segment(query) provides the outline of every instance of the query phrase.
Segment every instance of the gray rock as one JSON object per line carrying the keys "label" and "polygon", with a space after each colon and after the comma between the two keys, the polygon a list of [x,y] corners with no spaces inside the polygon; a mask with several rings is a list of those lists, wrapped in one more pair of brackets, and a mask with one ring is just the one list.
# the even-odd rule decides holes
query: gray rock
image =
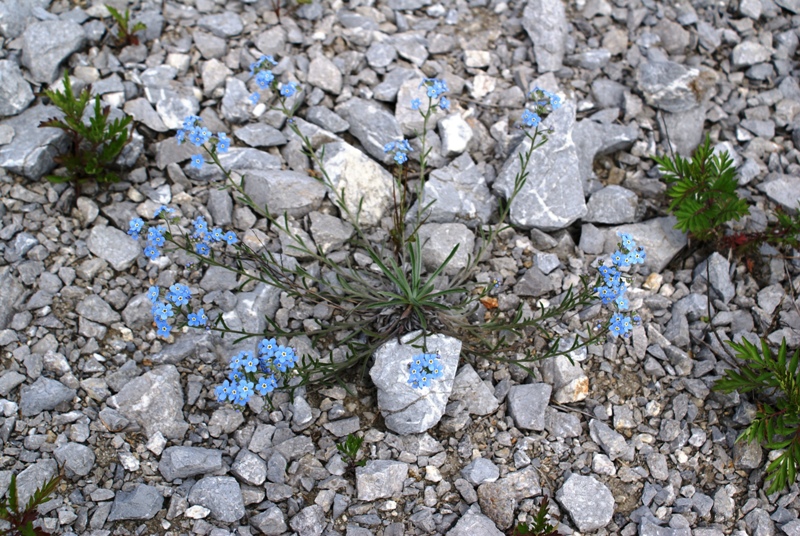
{"label": "gray rock", "polygon": [[467,150],[468,145],[472,139],[474,134],[469,124],[464,120],[460,114],[456,113],[448,116],[440,120],[437,127],[440,134],[442,145],[442,155],[447,158],[453,157],[463,153]]}
{"label": "gray rock", "polygon": [[23,111],[34,99],[34,95],[29,84],[23,77],[18,65],[15,62],[7,60],[0,60],[0,76],[3,80],[3,84],[0,87],[0,116],[10,116],[15,115]]}
{"label": "gray rock", "polygon": [[653,523],[649,517],[644,517],[641,522],[638,533],[639,536],[692,536],[693,532],[690,528],[686,527],[673,528],[669,527],[662,527]]}
{"label": "gray rock", "polygon": [[164,499],[161,493],[156,487],[139,483],[132,491],[120,491],[116,493],[113,505],[107,521],[116,521],[133,519],[138,520],[152,519],[158,512],[162,508]]}
{"label": "gray rock", "polygon": [[513,524],[514,516],[514,512],[517,502],[511,490],[501,482],[487,482],[479,486],[477,491],[479,504],[482,510],[499,528],[504,530],[509,528]]}
{"label": "gray rock", "polygon": [[74,22],[63,20],[49,20],[34,23],[29,25],[22,35],[23,45],[22,63],[29,71],[34,81],[49,84],[61,76],[60,64],[73,53],[81,49],[86,42],[86,34],[82,27]]}
{"label": "gray rock", "polygon": [[310,230],[314,242],[320,249],[324,253],[337,249],[347,241],[353,233],[354,229],[352,225],[337,218],[320,212],[310,212],[309,217],[311,223]]}
{"label": "gray rock", "polygon": [[335,111],[345,119],[350,125],[349,132],[356,137],[369,155],[381,162],[389,165],[392,161],[392,155],[382,150],[387,142],[403,139],[403,135],[400,126],[394,116],[386,110],[379,103],[358,98],[353,98],[337,106]]}
{"label": "gray rock", "polygon": [[53,410],[58,406],[72,401],[76,394],[76,390],[67,387],[59,381],[53,380],[44,376],[40,376],[32,385],[22,387],[20,393],[20,411],[23,417],[28,417],[37,415],[43,411]]}
{"label": "gray rock", "polygon": [[43,486],[44,484],[58,474],[58,466],[56,461],[52,459],[39,460],[34,464],[30,465],[24,470],[17,475],[17,491],[19,504],[25,505],[34,494],[36,490]]}
{"label": "gray rock", "polygon": [[55,449],[53,454],[58,463],[63,467],[68,477],[73,478],[76,476],[81,477],[88,475],[94,468],[96,458],[93,450],[88,446],[73,442],[69,442],[62,445]]}
{"label": "gray rock", "polygon": [[717,75],[709,69],[688,68],[678,63],[667,61],[650,61],[641,64],[637,72],[637,82],[645,97],[646,102],[650,105],[668,112],[686,112],[695,108],[708,98],[717,81]]}
{"label": "gray rock", "polygon": [[614,224],[629,223],[634,221],[638,204],[638,198],[637,194],[623,187],[615,185],[609,185],[592,194],[587,204],[587,214],[583,217],[583,221],[606,224]]}
{"label": "gray rock", "polygon": [[735,295],[736,290],[730,276],[730,264],[726,258],[715,251],[710,255],[708,259],[697,266],[694,271],[694,277],[706,279],[708,277],[711,286],[719,296],[722,301],[727,304]]}
{"label": "gray rock", "polygon": [[256,205],[261,207],[266,206],[271,214],[281,216],[285,213],[294,218],[302,218],[310,212],[319,208],[326,193],[325,187],[317,180],[307,175],[293,171],[263,170],[251,169],[245,174],[244,185],[245,192],[252,198]]}
{"label": "gray rock", "polygon": [[286,532],[288,527],[286,523],[285,516],[278,506],[273,506],[257,515],[250,517],[249,521],[251,525],[267,536],[279,536]]}
{"label": "gray rock", "polygon": [[474,485],[479,485],[485,482],[495,482],[500,477],[499,469],[491,460],[481,457],[475,459],[461,470],[461,476]]}
{"label": "gray rock", "polygon": [[704,134],[704,124],[706,115],[704,106],[677,113],[663,113],[663,121],[659,121],[659,127],[665,140],[668,131],[669,139],[673,151],[685,157],[689,157],[702,142]]}
{"label": "gray rock", "polygon": [[428,335],[424,341],[428,352],[439,352],[444,375],[433,381],[431,387],[415,389],[408,383],[409,366],[413,357],[422,352],[413,346],[423,342],[418,331],[406,335],[399,341],[392,339],[380,347],[375,353],[375,362],[370,371],[370,375],[378,390],[377,396],[378,406],[384,417],[387,428],[399,434],[410,434],[424,432],[437,424],[443,415],[449,397],[451,393],[462,344],[459,340],[441,335]]}
{"label": "gray rock", "polygon": [[[603,124],[587,119],[579,122],[575,125],[572,135],[577,151],[580,176],[585,191],[587,191],[586,186],[593,175],[593,164],[596,156],[610,154],[630,147],[638,138],[638,127],[633,123],[626,127],[614,124]],[[589,214],[583,218],[587,221],[595,221],[588,218]],[[541,149],[546,150],[550,148],[546,146]]]}
{"label": "gray rock", "polygon": [[190,504],[203,506],[209,509],[214,519],[226,523],[233,523],[244,517],[245,511],[241,488],[235,478],[226,476],[217,477],[213,476],[208,476],[197,482],[191,489],[187,498]]}
{"label": "gray rock", "polygon": [[18,37],[25,29],[29,18],[33,16],[33,11],[38,14],[45,13],[43,7],[48,4],[39,0],[6,0],[0,3],[0,34],[8,40]]}
{"label": "gray rock", "polygon": [[225,11],[221,14],[207,15],[198,19],[196,23],[198,27],[211,32],[218,37],[223,38],[230,38],[239,35],[243,30],[243,24],[241,18],[235,13],[229,11]]}
{"label": "gray rock", "polygon": [[509,391],[507,398],[509,414],[513,417],[517,427],[528,430],[540,431],[545,429],[545,412],[548,406],[552,389],[550,385],[542,383],[515,385]]}
{"label": "gray rock", "polygon": [[427,223],[420,226],[419,231],[419,238],[422,244],[421,252],[423,265],[430,274],[438,269],[457,246],[456,252],[441,272],[445,275],[455,275],[465,268],[473,253],[475,237],[473,233],[466,225],[459,223],[445,223],[441,224]]}
{"label": "gray rock", "polygon": [[200,283],[200,287],[204,290],[208,292],[223,290],[234,290],[237,286],[237,273],[224,266],[209,266]]}
{"label": "gray rock", "polygon": [[208,210],[212,217],[214,225],[220,226],[224,227],[230,225],[232,221],[233,211],[233,203],[229,193],[225,190],[214,188],[210,188],[207,206]]}
{"label": "gray rock", "polygon": [[677,221],[673,216],[657,218],[640,223],[623,225],[603,230],[605,237],[603,253],[610,254],[616,250],[619,239],[617,233],[629,233],[638,245],[644,247],[646,252],[644,267],[654,272],[660,273],[669,263],[672,259],[687,243],[687,235],[673,228]]}
{"label": "gray rock", "polygon": [[267,462],[267,479],[271,482],[281,484],[285,483],[287,463],[288,463],[285,457],[276,451],[272,454]]}
{"label": "gray rock", "polygon": [[488,415],[494,413],[499,406],[499,402],[494,395],[493,391],[478,375],[470,364],[465,364],[461,368],[455,378],[452,393],[450,399],[463,402],[468,413],[478,415]]}
{"label": "gray rock", "polygon": [[[526,229],[535,228],[545,231],[558,230],[566,227],[585,215],[586,210],[578,163],[577,149],[572,137],[576,111],[575,104],[569,101],[543,121],[543,125],[554,129],[545,146],[533,152],[528,168],[532,172],[520,192],[511,204],[510,219],[514,224]],[[520,169],[518,153],[528,151],[531,142],[526,138],[511,154],[501,169],[492,187],[496,193],[508,198],[513,190],[515,177]]]}
{"label": "gray rock", "polygon": [[715,493],[713,499],[714,503],[713,507],[713,511],[718,517],[719,520],[725,520],[734,517],[736,505],[735,502],[731,497],[726,487],[720,487]]}
{"label": "gray rock", "polygon": [[6,397],[12,390],[25,381],[26,376],[15,371],[11,370],[0,376],[0,396]]}
{"label": "gray rock", "polygon": [[600,445],[612,461],[620,458],[629,461],[633,460],[635,449],[625,441],[625,437],[612,429],[606,424],[596,419],[591,419],[589,425],[590,434],[593,440]]}
{"label": "gray rock", "polygon": [[382,82],[373,88],[373,99],[381,101],[390,102],[394,102],[402,85],[406,81],[419,78],[419,74],[416,70],[399,67],[389,72],[384,78]]}
{"label": "gray rock", "polygon": [[592,95],[599,108],[603,109],[608,108],[619,108],[623,106],[624,102],[624,96],[628,88],[618,82],[610,80],[606,78],[597,78],[591,83]]}
{"label": "gray rock", "polygon": [[252,123],[243,127],[234,129],[234,136],[248,145],[252,147],[269,147],[283,145],[287,142],[286,137],[277,129],[269,125],[262,123]]}
{"label": "gray rock", "polygon": [[592,477],[572,474],[556,494],[556,499],[569,514],[579,531],[584,532],[603,528],[611,521],[615,508],[615,502],[613,496],[606,486]]}
{"label": "gray rock", "polygon": [[131,381],[119,393],[107,399],[107,404],[118,411],[129,420],[138,424],[149,438],[159,431],[167,439],[181,439],[189,428],[184,419],[182,410],[184,402],[183,392],[180,381],[180,375],[174,365],[162,365]]}
{"label": "gray rock", "polygon": [[355,416],[349,418],[336,420],[323,425],[326,430],[327,430],[337,437],[346,437],[347,435],[356,433],[361,427],[359,418]]}
{"label": "gray rock", "polygon": [[108,325],[121,319],[120,314],[113,310],[110,305],[97,295],[90,295],[77,304],[76,311],[77,313],[87,319],[101,324]]}
{"label": "gray rock", "polygon": [[202,57],[208,60],[212,59],[221,58],[227,53],[227,41],[224,39],[198,29],[197,29],[191,33],[195,44]]}
{"label": "gray rock", "polygon": [[293,517],[290,521],[290,527],[296,532],[298,536],[320,536],[326,525],[326,521],[325,514],[321,506],[316,504],[304,508]]}
{"label": "gray rock", "polygon": [[740,469],[751,470],[761,467],[763,458],[763,450],[758,442],[742,441],[738,441],[734,444],[733,453],[734,466]]}
{"label": "gray rock", "polygon": [[267,478],[267,463],[259,456],[243,448],[237,456],[235,461],[231,468],[231,472],[246,483],[253,486],[261,486]]}
{"label": "gray rock", "polygon": [[125,113],[133,117],[136,122],[142,123],[149,128],[157,132],[166,132],[170,129],[165,125],[160,116],[148,101],[143,98],[138,98],[126,102],[124,106]]}
{"label": "gray rock", "polygon": [[[497,210],[497,200],[490,192],[480,167],[476,166],[469,154],[465,153],[455,159],[446,167],[433,170],[424,184],[422,206],[431,205],[424,215],[425,219],[428,223],[449,223],[455,221],[463,223],[472,228],[488,223],[492,215]],[[407,221],[413,221],[420,206],[418,201],[409,212]]]}
{"label": "gray rock", "polygon": [[201,71],[201,76],[204,94],[211,96],[215,94],[215,90],[222,87],[226,79],[233,73],[226,65],[217,59],[213,58],[203,64]]}
{"label": "gray rock", "polygon": [[342,118],[330,109],[323,106],[311,106],[306,113],[306,119],[310,122],[327,130],[334,133],[339,133],[345,131],[349,128],[349,123]]}
{"label": "gray rock", "polygon": [[345,205],[350,214],[342,213],[343,219],[352,223],[360,207],[359,224],[366,227],[377,225],[391,207],[393,178],[383,167],[356,148],[344,142],[336,142],[324,145],[323,164],[333,186],[339,191],[344,190]]}
{"label": "gray rock", "polygon": [[308,84],[319,88],[327,92],[338,96],[342,92],[343,78],[342,73],[336,64],[323,55],[319,55],[311,61],[308,70]]}
{"label": "gray rock", "polygon": [[178,479],[183,479],[197,475],[212,473],[222,469],[222,451],[218,450],[195,447],[174,446],[166,448],[163,452],[158,467],[159,471],[168,482]]}
{"label": "gray rock", "polygon": [[90,252],[96,256],[106,261],[117,271],[124,271],[128,269],[141,254],[141,246],[125,233],[115,228],[103,225],[93,227],[87,240],[87,246]]}
{"label": "gray rock", "polygon": [[[281,170],[281,159],[265,151],[252,148],[233,148],[219,157],[222,167],[230,172],[234,171],[245,177],[260,171]],[[199,169],[188,164],[183,168],[185,174],[192,180],[216,182],[224,180],[224,175],[217,165],[206,165]],[[192,155],[187,155],[183,160],[187,159]]]}
{"label": "gray rock", "polygon": [[392,36],[390,41],[397,51],[398,55],[402,58],[406,59],[418,67],[422,66],[428,58],[429,54],[426,40],[423,34],[411,30],[410,32],[398,33]]}
{"label": "gray rock", "polygon": [[513,288],[514,293],[519,296],[529,296],[538,297],[546,295],[560,287],[560,278],[556,279],[558,275],[551,276],[545,275],[537,266],[533,266],[526,271]]}
{"label": "gray rock", "polygon": [[16,308],[20,299],[25,294],[25,288],[13,274],[9,267],[2,267],[0,270],[0,329],[7,328],[13,316],[16,312]]}
{"label": "gray rock", "polygon": [[395,61],[397,54],[395,47],[383,42],[373,42],[367,50],[366,53],[366,59],[370,67],[374,69],[378,67],[378,69],[387,67]]}
{"label": "gray rock", "polygon": [[529,37],[533,43],[535,59],[539,73],[557,71],[561,68],[566,48],[568,29],[567,20],[564,6],[561,0],[528,0],[523,15],[522,25]]}
{"label": "gray rock", "polygon": [[445,534],[448,536],[503,536],[503,532],[498,529],[492,520],[477,511],[470,509],[465,515],[461,516],[457,524]]}
{"label": "gray rock", "polygon": [[359,501],[371,501],[382,498],[389,498],[399,496],[403,488],[403,484],[408,475],[408,463],[390,460],[369,460],[364,467],[356,467],[356,485]]}
{"label": "gray rock", "polygon": [[241,124],[251,119],[253,106],[249,99],[250,94],[244,82],[234,77],[226,79],[225,92],[222,101],[221,111],[225,120],[235,124]]}
{"label": "gray rock", "polygon": [[772,55],[772,50],[756,41],[752,41],[748,40],[738,44],[734,48],[731,54],[731,60],[735,68],[743,67],[757,64],[769,61]]}
{"label": "gray rock", "polygon": [[[545,359],[541,365],[542,380],[553,386],[553,401],[559,404],[568,404],[583,400],[588,396],[589,386],[589,380],[574,355],[572,363],[566,354]],[[562,349],[567,350],[570,345],[564,345],[562,340]]]}
{"label": "gray rock", "polygon": [[61,115],[60,111],[54,106],[37,105],[13,117],[6,119],[2,124],[13,129],[15,134],[10,143],[0,146],[0,166],[10,172],[24,176],[30,179],[37,180],[50,171],[55,167],[55,157],[67,150],[69,143],[68,135],[62,130],[55,128],[33,128],[42,122]]}
{"label": "gray rock", "polygon": [[168,91],[161,91],[155,106],[156,111],[163,124],[170,130],[181,128],[186,117],[190,115],[196,115],[199,111],[200,106],[197,98],[193,95],[182,92]]}
{"label": "gray rock", "polygon": [[585,70],[599,70],[606,66],[610,60],[612,55],[610,51],[603,48],[584,51],[578,54],[574,54],[567,57],[564,62],[567,65],[573,65]]}
{"label": "gray rock", "polygon": [[552,408],[547,408],[545,415],[545,429],[552,435],[557,438],[579,437],[582,431],[580,421],[578,417],[571,413],[566,413],[558,411]]}
{"label": "gray rock", "polygon": [[765,192],[770,199],[779,204],[789,211],[796,211],[800,206],[800,178],[790,175],[772,175],[770,179],[759,185],[759,189]]}

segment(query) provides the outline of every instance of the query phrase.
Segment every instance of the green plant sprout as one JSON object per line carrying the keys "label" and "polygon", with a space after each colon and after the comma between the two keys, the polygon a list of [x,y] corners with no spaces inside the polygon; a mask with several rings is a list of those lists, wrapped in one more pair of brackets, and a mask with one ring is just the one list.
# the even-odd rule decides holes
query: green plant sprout
{"label": "green plant sprout", "polygon": [[363,437],[359,437],[353,434],[349,434],[344,441],[336,444],[336,447],[348,463],[348,470],[352,470],[356,467],[363,467],[366,463],[367,459],[357,460],[360,449],[363,442]]}
{"label": "green plant sprout", "polygon": [[767,464],[766,471],[767,479],[771,482],[766,493],[772,494],[794,483],[800,464],[800,383],[797,375],[800,362],[800,348],[789,358],[785,338],[775,357],[766,340],[762,339],[760,352],[756,345],[743,338],[741,345],[729,340],[728,344],[736,351],[736,357],[744,361],[738,372],[730,369],[725,371],[725,375],[715,383],[714,389],[727,393],[735,391],[753,394],[758,397],[756,416],[748,427],[742,432],[737,441],[757,441],[770,450],[781,450],[781,454]]}
{"label": "green plant sprout", "polygon": [[0,500],[0,520],[10,523],[11,527],[4,530],[0,528],[0,536],[49,536],[49,533],[38,527],[34,527],[33,523],[38,519],[38,506],[52,500],[49,496],[53,493],[60,479],[58,475],[52,478],[41,487],[35,491],[24,508],[20,509],[16,479],[16,475],[12,474],[7,496]]}
{"label": "green plant sprout", "polygon": [[137,22],[130,28],[130,10],[127,8],[123,16],[117,9],[110,5],[106,5],[106,7],[118,26],[118,31],[116,36],[117,44],[121,46],[132,45],[139,45],[139,39],[135,34],[140,31],[146,30],[147,26],[142,22]]}
{"label": "green plant sprout", "polygon": [[709,135],[704,142],[695,152],[691,160],[683,158],[679,155],[657,157],[653,157],[659,167],[668,186],[667,195],[671,199],[669,210],[674,214],[678,221],[675,228],[690,234],[700,241],[718,240],[723,236],[723,224],[731,220],[738,220],[749,213],[747,201],[739,197],[736,191],[738,184],[736,173],[732,160],[726,151],[714,156]]}
{"label": "green plant sprout", "polygon": [[547,521],[547,517],[549,513],[549,498],[544,496],[536,512],[534,519],[532,523],[518,523],[514,528],[511,536],[557,536],[558,532],[554,526]]}
{"label": "green plant sprout", "polygon": [[82,182],[95,181],[99,183],[118,182],[119,176],[109,169],[130,139],[129,126],[133,118],[127,116],[109,121],[110,107],[102,107],[99,95],[94,98],[94,112],[87,125],[83,118],[91,97],[89,88],[85,88],[76,96],[73,92],[68,72],[64,71],[64,91],[50,89],[45,91],[46,96],[64,113],[63,118],[52,118],[40,123],[40,127],[60,128],[70,135],[71,145],[66,153],[55,158],[56,162],[65,166],[67,170],[67,176],[48,175],[48,180],[58,183],[72,181],[78,189]]}

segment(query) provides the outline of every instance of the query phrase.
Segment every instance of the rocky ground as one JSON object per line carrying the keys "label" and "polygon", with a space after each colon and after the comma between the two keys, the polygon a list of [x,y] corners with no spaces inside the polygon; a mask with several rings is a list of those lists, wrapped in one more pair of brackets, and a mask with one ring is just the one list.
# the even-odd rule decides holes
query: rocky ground
{"label": "rocky ground", "polygon": [[[800,534],[798,485],[767,497],[763,477],[767,451],[734,440],[755,415],[753,400],[710,390],[717,378],[735,362],[719,341],[759,336],[800,345],[800,262],[768,248],[752,270],[726,251],[696,250],[666,216],[663,184],[650,156],[665,149],[666,130],[675,150],[688,155],[707,132],[718,148],[732,153],[752,213],[737,228],[762,230],[777,206],[795,210],[800,193],[800,90],[796,58],[800,9],[798,0],[729,0],[665,3],[649,0],[529,0],[525,3],[496,0],[359,0],[282,5],[279,18],[271,0],[132,3],[133,18],[147,24],[139,46],[116,47],[108,32],[113,23],[101,2],[0,1],[0,216],[0,360],[0,494],[16,472],[23,497],[55,473],[65,475],[55,499],[41,508],[44,528],[59,534],[289,534],[308,535],[501,534],[528,517],[547,493],[561,533],[644,535]],[[176,207],[184,225],[199,215],[277,253],[286,245],[265,221],[218,188],[220,173],[189,166],[192,146],[179,146],[172,135],[187,114],[198,113],[213,131],[229,132],[235,142],[224,164],[248,177],[248,193],[276,213],[287,211],[315,242],[343,260],[347,231],[281,114],[246,101],[255,86],[247,67],[262,54],[276,55],[278,79],[300,83],[298,124],[325,153],[330,173],[365,195],[365,219],[386,224],[387,141],[411,137],[422,124],[409,105],[423,76],[446,79],[453,109],[434,118],[429,193],[439,201],[426,223],[428,264],[457,242],[469,246],[512,187],[525,93],[535,85],[560,93],[566,105],[547,120],[555,135],[532,159],[532,174],[510,216],[516,229],[502,233],[478,276],[503,282],[496,293],[501,311],[556,297],[612,251],[618,230],[630,233],[647,251],[647,261],[636,273],[630,301],[643,320],[628,341],[614,340],[541,364],[536,378],[486,357],[456,369],[457,340],[446,390],[413,419],[396,418],[387,407],[380,357],[364,384],[275,395],[273,409],[253,401],[245,413],[217,403],[212,389],[225,375],[231,340],[193,329],[157,340],[145,291],[152,284],[185,283],[210,314],[256,331],[266,330],[265,313],[287,328],[311,328],[327,311],[309,308],[266,286],[250,284],[239,292],[237,279],[222,269],[199,270],[167,256],[151,263],[125,234],[131,217],[149,218],[164,204]],[[135,137],[118,162],[128,170],[119,184],[76,190],[44,181],[66,139],[61,131],[35,128],[55,111],[37,95],[56,81],[67,67],[77,88],[89,84],[105,103],[136,118]],[[366,465],[352,473],[334,446],[351,432],[363,436]],[[597,321],[609,314],[598,305],[580,314],[580,320]],[[290,342],[312,352],[306,337]],[[579,328],[578,316],[562,332]]]}

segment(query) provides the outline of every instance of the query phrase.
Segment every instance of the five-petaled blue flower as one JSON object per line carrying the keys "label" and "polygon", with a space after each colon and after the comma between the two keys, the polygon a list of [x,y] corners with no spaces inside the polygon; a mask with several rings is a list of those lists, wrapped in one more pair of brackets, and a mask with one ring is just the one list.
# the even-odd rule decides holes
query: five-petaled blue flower
{"label": "five-petaled blue flower", "polygon": [[292,97],[296,92],[297,88],[295,82],[290,82],[283,84],[280,90],[280,95],[284,97]]}
{"label": "five-petaled blue flower", "polygon": [[157,331],[157,335],[165,339],[169,337],[172,327],[172,326],[168,324],[165,320],[156,320]]}
{"label": "five-petaled blue flower", "polygon": [[218,402],[223,402],[227,399],[229,395],[229,391],[231,386],[229,381],[225,380],[223,383],[215,388],[215,393]]}
{"label": "five-petaled blue flower", "polygon": [[443,375],[443,368],[438,354],[424,353],[414,357],[409,367],[409,378],[407,382],[415,389],[430,387],[432,380],[439,378]]}
{"label": "five-petaled blue flower", "polygon": [[249,100],[253,106],[257,105],[260,99],[260,95],[258,92],[254,92],[249,96]]}
{"label": "five-petaled blue flower", "polygon": [[236,233],[233,231],[227,231],[223,237],[223,238],[228,245],[233,245],[237,243],[238,239]]}
{"label": "five-petaled blue flower", "polygon": [[160,255],[160,251],[155,247],[151,245],[149,245],[144,248],[143,252],[145,256],[151,260],[153,260],[157,259]]}
{"label": "five-petaled blue flower", "polygon": [[204,164],[204,158],[202,154],[196,154],[191,157],[191,166],[198,169],[202,168]]}
{"label": "five-petaled blue flower", "polygon": [[527,109],[525,109],[522,114],[521,119],[522,123],[528,127],[537,127],[541,122],[541,118],[538,114]]}
{"label": "five-petaled blue flower", "polygon": [[195,246],[195,252],[200,255],[206,255],[208,254],[210,250],[209,246],[205,243],[201,242],[202,243],[197,243]]}
{"label": "five-petaled blue flower", "polygon": [[262,397],[269,393],[273,391],[277,386],[277,382],[273,374],[266,377],[262,377],[258,378],[258,382],[256,386],[256,390]]}
{"label": "five-petaled blue flower", "polygon": [[158,286],[152,286],[148,289],[147,296],[154,305],[158,300],[160,292],[160,290]]}
{"label": "five-petaled blue flower", "polygon": [[450,102],[448,98],[443,96],[441,97],[440,97],[438,105],[440,109],[444,110],[448,110],[450,106]]}
{"label": "five-petaled blue flower", "polygon": [[229,150],[230,144],[230,140],[224,132],[219,132],[217,136],[218,140],[216,147],[217,153],[225,153]]}
{"label": "five-petaled blue flower", "polygon": [[138,239],[140,231],[142,230],[144,225],[144,221],[140,218],[133,218],[129,223],[129,229],[127,233],[135,239]]}
{"label": "five-petaled blue flower", "polygon": [[419,110],[420,106],[421,106],[421,102],[419,98],[415,98],[411,100],[411,109],[414,110]]}
{"label": "five-petaled blue flower", "polygon": [[206,325],[207,321],[207,316],[202,308],[196,312],[190,313],[187,316],[188,325],[192,327],[202,326]]}

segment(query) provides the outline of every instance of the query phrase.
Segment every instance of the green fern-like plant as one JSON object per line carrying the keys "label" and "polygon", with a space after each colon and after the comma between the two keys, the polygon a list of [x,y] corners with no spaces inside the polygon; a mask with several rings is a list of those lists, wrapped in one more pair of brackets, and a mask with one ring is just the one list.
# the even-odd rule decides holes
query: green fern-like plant
{"label": "green fern-like plant", "polygon": [[766,473],[770,484],[767,494],[774,493],[793,483],[800,467],[800,383],[797,376],[800,362],[800,348],[790,358],[785,339],[781,343],[777,356],[773,355],[766,340],[761,340],[761,348],[743,338],[741,344],[729,341],[730,346],[736,351],[736,356],[744,361],[739,371],[727,370],[724,376],[716,382],[714,389],[727,393],[738,391],[742,393],[753,393],[762,400],[757,400],[757,412],[755,418],[736,441],[757,441],[769,450],[782,450],[782,454],[767,464]]}
{"label": "green fern-like plant", "polygon": [[659,167],[668,186],[667,194],[671,201],[668,209],[676,216],[678,221],[675,228],[688,233],[700,241],[711,241],[721,238],[723,231],[723,224],[749,214],[747,201],[739,197],[736,191],[738,184],[736,173],[732,160],[726,151],[714,156],[708,135],[704,144],[698,148],[691,159],[684,159],[680,155],[657,157],[653,157]]}
{"label": "green fern-like plant", "polygon": [[130,27],[130,10],[126,9],[124,15],[110,5],[106,5],[106,7],[118,26],[118,31],[116,37],[117,42],[120,46],[129,45],[139,45],[139,39],[135,34],[140,31],[146,30],[147,26],[143,22],[138,22]]}
{"label": "green fern-like plant", "polygon": [[33,523],[38,519],[38,506],[49,501],[60,479],[60,476],[55,476],[34,492],[24,507],[19,504],[16,475],[12,475],[7,496],[0,500],[0,520],[6,521],[11,525],[9,529],[0,529],[0,536],[49,536],[49,533],[38,527],[34,527]]}
{"label": "green fern-like plant", "polygon": [[133,119],[129,116],[109,121],[110,107],[102,107],[99,95],[95,96],[93,114],[88,123],[84,123],[83,117],[87,106],[91,100],[90,90],[86,87],[76,96],[73,91],[68,73],[64,72],[64,91],[50,89],[45,91],[46,96],[64,113],[64,118],[54,118],[41,122],[39,126],[59,128],[67,132],[71,139],[71,146],[67,152],[55,158],[56,162],[64,165],[68,172],[66,176],[51,175],[46,178],[53,182],[72,182],[78,184],[86,181],[109,182],[117,182],[120,178],[109,169],[131,137],[127,127]]}
{"label": "green fern-like plant", "polygon": [[361,446],[363,442],[363,437],[359,437],[353,434],[349,434],[342,443],[337,443],[336,446],[342,455],[342,456],[346,458],[348,463],[348,470],[352,470],[356,467],[363,467],[366,463],[366,458],[359,461],[357,460]]}
{"label": "green fern-like plant", "polygon": [[544,496],[537,510],[532,523],[518,523],[513,529],[511,536],[558,536],[558,530],[546,520],[549,513],[549,498]]}

